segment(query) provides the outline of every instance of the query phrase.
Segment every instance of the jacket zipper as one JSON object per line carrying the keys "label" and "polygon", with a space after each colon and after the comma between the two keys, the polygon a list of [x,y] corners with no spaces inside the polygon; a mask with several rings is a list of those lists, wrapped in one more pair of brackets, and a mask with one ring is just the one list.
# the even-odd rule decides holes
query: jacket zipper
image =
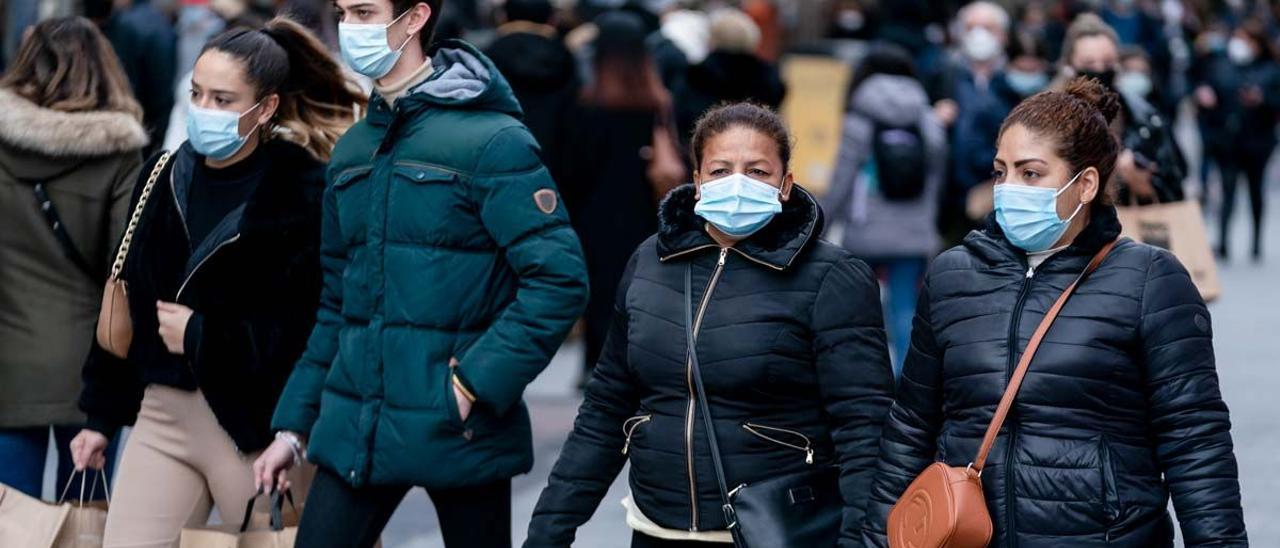
{"label": "jacket zipper", "polygon": [[[689,481],[691,512],[691,531],[698,531],[699,518],[697,502],[696,478],[694,469],[693,436],[693,431],[695,404],[695,388],[693,383],[692,360],[686,359],[686,383],[689,395],[686,413],[685,428],[685,433],[687,464],[687,472]],[[721,248],[716,267],[713,271],[697,311],[692,328],[695,343],[707,307],[713,292],[723,271],[729,248]],[[688,350],[692,353],[696,350],[692,348]]]}
{"label": "jacket zipper", "polygon": [[[1017,422],[1013,420],[1006,420],[1008,431],[1005,460],[1005,486],[1006,528],[1007,546],[1017,547],[1014,495],[1014,475],[1013,471],[1015,448],[1018,433]],[[1020,321],[1027,296],[1029,295],[1034,275],[1034,269],[1029,269],[1026,273],[1013,313],[1008,336],[1008,357],[1006,369],[1006,385],[1011,381],[1017,362],[1018,334]],[[1010,419],[1015,409],[1010,407]]]}
{"label": "jacket zipper", "polygon": [[621,452],[625,456],[628,452],[632,437],[639,426],[651,420],[652,414],[647,414],[632,417],[624,421],[623,428],[625,436],[624,446]]}
{"label": "jacket zipper", "polygon": [[180,219],[184,234],[185,234],[189,251],[193,245],[191,238],[186,222],[185,214],[176,194],[176,188],[174,178],[174,174],[176,170],[172,165],[167,168],[170,170],[169,184],[171,192],[171,196]]}
{"label": "jacket zipper", "polygon": [[[797,450],[802,451],[806,453],[805,464],[813,464],[814,460],[814,452],[810,438],[799,431],[784,428],[768,426],[748,422],[743,424],[743,428],[748,432],[758,437],[776,444]],[[761,430],[773,431],[793,435],[804,440],[804,445],[800,446],[777,439],[761,432]]]}
{"label": "jacket zipper", "polygon": [[178,302],[183,292],[190,281],[202,266],[222,248],[240,239],[241,234],[237,233],[231,238],[220,243],[203,258],[192,270],[187,276],[179,288],[173,301]]}

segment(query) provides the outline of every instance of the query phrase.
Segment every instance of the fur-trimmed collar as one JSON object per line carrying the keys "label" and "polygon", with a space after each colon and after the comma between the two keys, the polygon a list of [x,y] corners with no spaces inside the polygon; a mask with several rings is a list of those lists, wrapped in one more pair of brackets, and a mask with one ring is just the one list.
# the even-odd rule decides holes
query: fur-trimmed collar
{"label": "fur-trimmed collar", "polygon": [[[822,231],[823,216],[815,198],[797,184],[793,189],[789,200],[783,203],[782,211],[766,226],[733,247],[747,256],[781,271],[790,267],[796,257],[810,245]],[[660,260],[665,261],[695,249],[718,246],[705,229],[706,221],[694,212],[696,202],[694,185],[688,184],[672,190],[659,206],[659,225],[657,248]]]}
{"label": "fur-trimmed collar", "polygon": [[147,144],[148,138],[142,124],[130,114],[110,111],[66,112],[40,107],[8,89],[0,89],[0,141],[16,148],[54,157],[89,157],[104,156],[140,149]]}

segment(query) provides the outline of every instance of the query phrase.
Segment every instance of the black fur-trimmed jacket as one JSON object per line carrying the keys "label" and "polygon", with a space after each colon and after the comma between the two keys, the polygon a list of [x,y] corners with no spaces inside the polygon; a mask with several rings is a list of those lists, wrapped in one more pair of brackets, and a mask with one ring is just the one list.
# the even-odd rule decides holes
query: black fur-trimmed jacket
{"label": "black fur-trimmed jacket", "polygon": [[810,194],[796,186],[781,212],[764,229],[724,251],[706,233],[703,220],[694,213],[694,187],[676,188],[659,208],[660,231],[637,248],[619,286],[614,314],[603,352],[586,387],[585,401],[534,512],[526,546],[570,546],[576,528],[588,520],[628,458],[633,502],[647,518],[667,529],[711,531],[726,528],[717,483],[700,414],[694,416],[686,351],[684,275],[691,264],[697,350],[729,484],[751,483],[824,464],[841,466],[840,490],[844,500],[843,543],[857,543],[883,419],[892,400],[893,379],[887,356],[878,285],[869,268],[842,249],[818,240],[822,223],[821,210]]}
{"label": "black fur-trimmed jacket", "polygon": [[[146,384],[156,383],[186,390],[201,390],[218,421],[243,454],[259,450],[271,442],[269,422],[280,393],[310,334],[319,300],[321,273],[319,262],[320,217],[324,183],[324,165],[298,146],[278,139],[261,144],[270,164],[247,203],[228,214],[193,250],[188,240],[184,216],[193,170],[202,159],[187,143],[175,152],[154,187],[134,236],[124,271],[135,335],[126,361],[113,358],[95,344],[84,369],[80,406],[89,416],[89,427],[110,436],[135,420]],[[185,332],[184,356],[170,354],[158,334],[156,300],[179,303],[195,310]],[[158,154],[144,165],[131,202],[131,211],[157,159]]]}

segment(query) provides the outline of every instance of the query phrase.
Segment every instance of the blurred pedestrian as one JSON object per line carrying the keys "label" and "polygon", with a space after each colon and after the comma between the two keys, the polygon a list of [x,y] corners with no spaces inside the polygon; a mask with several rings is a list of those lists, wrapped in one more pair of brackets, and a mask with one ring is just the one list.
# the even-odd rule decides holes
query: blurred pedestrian
{"label": "blurred pedestrian", "polygon": [[[985,467],[977,461],[994,532],[992,546],[1086,546],[1173,547],[1174,531],[1167,510],[1171,496],[1186,546],[1247,546],[1228,410],[1219,391],[1209,313],[1188,273],[1168,251],[1117,237],[1121,229],[1107,189],[1120,150],[1107,124],[1120,113],[1119,98],[1094,79],[1076,78],[1061,91],[1038,94],[1017,105],[1003,125],[994,162],[996,210],[985,227],[934,260],[926,279],[898,395],[886,422],[865,525],[867,544],[885,546],[888,514],[913,479],[935,461],[962,468],[971,463],[1028,340],[1068,285],[1079,283],[1029,363]],[[1082,271],[1099,256],[1100,266],[1081,281]]]}
{"label": "blurred pedestrian", "polygon": [[1199,72],[1200,80],[1195,91],[1206,156],[1218,165],[1221,178],[1221,199],[1219,240],[1216,249],[1219,258],[1228,258],[1230,253],[1230,228],[1235,206],[1238,178],[1243,175],[1247,184],[1252,222],[1252,242],[1251,255],[1255,261],[1262,257],[1262,227],[1266,197],[1265,172],[1269,160],[1277,144],[1276,124],[1280,117],[1280,64],[1267,35],[1259,24],[1251,23],[1234,30],[1222,52],[1210,55],[1203,59]]}
{"label": "blurred pedestrian", "polygon": [[498,38],[484,51],[508,80],[524,112],[524,122],[540,145],[540,155],[556,181],[561,184],[567,174],[564,165],[570,153],[564,147],[570,133],[571,115],[578,98],[580,83],[575,59],[564,44],[555,27],[550,25],[554,11],[550,0],[509,0],[502,6],[503,22],[497,29]]}
{"label": "blurred pedestrian", "polygon": [[0,238],[0,329],[0,446],[0,482],[34,497],[40,497],[51,425],[55,441],[55,487],[66,486],[73,467],[68,443],[86,419],[75,403],[80,390],[80,370],[93,336],[101,293],[116,236],[123,232],[129,198],[147,137],[141,123],[141,109],[132,96],[127,79],[107,40],[89,20],[77,17],[50,19],[37,24],[24,42],[9,71],[0,80],[0,217],[6,219]]}
{"label": "blurred pedestrian", "polygon": [[1123,96],[1132,96],[1140,98],[1145,101],[1157,110],[1165,120],[1176,120],[1177,104],[1168,104],[1163,88],[1160,84],[1161,80],[1154,74],[1150,59],[1146,52],[1139,48],[1128,47],[1121,50],[1120,57],[1120,65],[1115,77],[1114,83],[1115,90]]}
{"label": "blurred pedestrian", "polygon": [[530,471],[533,457],[530,417],[522,396],[526,387],[546,367],[586,305],[587,289],[581,250],[553,180],[539,158],[537,141],[519,121],[522,111],[501,71],[473,45],[459,40],[433,41],[443,0],[337,0],[341,56],[353,70],[375,81],[368,114],[346,133],[330,161],[321,246],[324,276],[316,325],[270,422],[278,437],[253,465],[257,485],[278,488],[302,454],[319,466],[297,534],[298,547],[371,547],[410,488],[422,486],[433,500],[446,546],[500,548],[511,543],[511,477]]}
{"label": "blurred pedestrian", "polygon": [[646,33],[640,21],[631,13],[617,12],[604,14],[595,21],[602,31],[596,41],[591,84],[584,89],[580,105],[572,121],[565,163],[567,174],[562,186],[571,221],[583,245],[591,291],[584,320],[585,349],[583,382],[600,354],[613,311],[616,288],[633,249],[657,230],[657,203],[667,191],[685,182],[687,173],[674,136],[670,96],[662,86],[645,43]]}
{"label": "blurred pedestrian", "polygon": [[843,226],[841,246],[864,261],[886,280],[887,293],[886,322],[892,347],[895,375],[899,372],[909,346],[911,326],[920,281],[929,259],[937,253],[941,244],[936,227],[937,200],[945,180],[947,153],[945,130],[934,115],[922,85],[916,78],[908,51],[889,44],[873,46],[856,70],[831,189],[822,201],[830,223]]}
{"label": "blurred pedestrian", "polygon": [[1024,99],[1046,89],[1051,79],[1052,69],[1046,45],[1037,35],[1020,31],[1013,34],[1006,50],[1008,61],[1005,69],[993,84],[996,88],[996,93],[1002,95],[1008,104],[1015,105]]}
{"label": "blurred pedestrian", "polygon": [[823,466],[839,465],[824,478],[842,509],[841,544],[857,540],[883,415],[892,399],[893,381],[884,340],[877,284],[867,265],[837,247],[819,240],[823,219],[815,198],[796,184],[790,171],[791,137],[780,116],[761,106],[739,103],[715,108],[700,121],[694,137],[694,185],[679,186],[663,201],[658,214],[659,230],[634,250],[617,291],[605,349],[589,380],[583,405],[533,513],[526,548],[572,545],[576,530],[590,518],[629,458],[631,491],[623,501],[634,548],[728,545],[731,535],[704,422],[713,420],[726,485],[734,486],[815,473]]}
{"label": "blurred pedestrian", "polygon": [[959,49],[953,56],[944,78],[942,98],[935,102],[935,115],[950,131],[950,152],[949,179],[941,199],[939,224],[948,242],[959,241],[976,223],[966,215],[966,206],[971,192],[990,180],[989,160],[994,154],[994,143],[1000,124],[1012,106],[1008,97],[999,93],[994,83],[1000,80],[1007,61],[1005,55],[1010,29],[1009,15],[1001,6],[992,2],[978,1],[967,5],[959,11],[952,25],[953,35],[959,39]]}
{"label": "blurred pedestrian", "polygon": [[[1172,135],[1172,123],[1141,97],[1121,92],[1121,112],[1112,126],[1113,132],[1121,141],[1123,148],[1118,157],[1115,172],[1120,187],[1117,191],[1119,204],[1158,202],[1165,203],[1184,199],[1183,180],[1187,169],[1185,159]],[[1094,14],[1083,14],[1076,18],[1069,27],[1063,47],[1062,68],[1057,87],[1075,74],[1093,77],[1110,89],[1115,89],[1117,72],[1120,68],[1120,43],[1114,31]]]}
{"label": "blurred pedestrian", "polygon": [[748,101],[776,109],[780,107],[786,93],[786,87],[776,66],[761,59],[756,54],[761,38],[760,30],[749,16],[737,9],[723,8],[710,13],[710,53],[699,63],[690,66],[674,91],[677,128],[680,139],[686,150],[697,119],[706,111],[717,104]]}
{"label": "blurred pedestrian", "polygon": [[126,443],[103,538],[104,547],[174,547],[184,526],[206,522],[214,506],[225,521],[238,518],[255,491],[251,460],[270,443],[269,417],[313,326],[321,279],[320,233],[324,164],[337,138],[354,120],[354,108],[363,101],[316,38],[290,19],[275,19],[262,29],[235,28],[212,39],[196,62],[189,102],[188,141],[170,155],[157,155],[143,167],[132,202],[147,198],[135,228],[130,226],[128,256],[122,267],[134,335],[124,360],[94,345],[85,369],[81,406],[88,414],[88,426],[70,443],[78,468],[101,468],[103,450],[123,425],[135,425]]}
{"label": "blurred pedestrian", "polygon": [[163,141],[174,99],[173,89],[177,76],[177,35],[174,25],[177,15],[177,0],[112,0],[113,6],[110,17],[105,23],[103,30],[121,61],[135,95],[143,110],[143,123],[148,132],[150,144],[143,152],[148,154],[157,149]]}

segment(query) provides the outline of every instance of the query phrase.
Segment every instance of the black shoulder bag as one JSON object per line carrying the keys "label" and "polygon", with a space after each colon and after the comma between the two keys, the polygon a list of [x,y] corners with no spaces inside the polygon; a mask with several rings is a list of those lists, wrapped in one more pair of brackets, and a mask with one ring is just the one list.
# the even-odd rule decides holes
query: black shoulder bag
{"label": "black shoulder bag", "polygon": [[105,279],[105,275],[91,267],[89,263],[75,245],[65,227],[43,183],[34,183],[32,189],[45,220],[53,232],[63,253],[75,266],[96,283],[102,283]]}
{"label": "black shoulder bag", "polygon": [[843,514],[843,503],[839,490],[839,467],[831,465],[817,465],[802,472],[787,474],[751,484],[740,484],[730,492],[728,488],[714,426],[700,371],[695,345],[696,339],[693,331],[691,263],[685,271],[685,324],[688,358],[723,503],[722,509],[736,548],[802,548],[835,547],[840,532]]}

